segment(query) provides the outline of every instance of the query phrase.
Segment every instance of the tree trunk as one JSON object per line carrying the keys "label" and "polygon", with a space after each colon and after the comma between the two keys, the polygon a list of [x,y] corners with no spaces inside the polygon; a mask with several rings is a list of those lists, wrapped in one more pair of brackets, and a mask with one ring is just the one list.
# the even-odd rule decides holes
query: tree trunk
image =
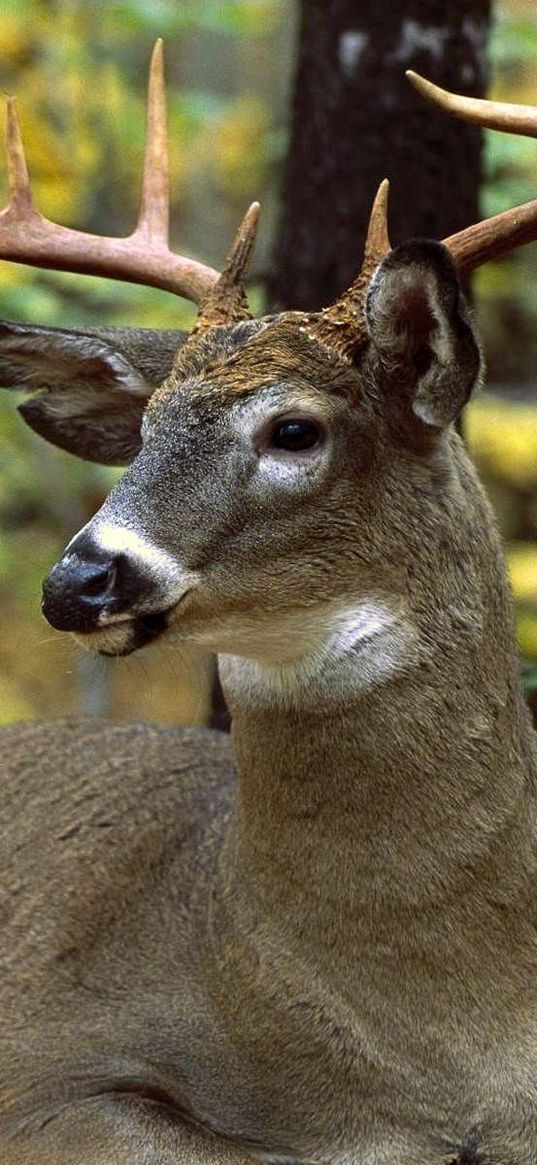
{"label": "tree trunk", "polygon": [[415,93],[403,74],[410,67],[443,87],[473,95],[482,95],[486,84],[486,47],[490,7],[489,0],[351,0],[302,0],[290,146],[283,187],[281,221],[275,248],[270,297],[274,306],[316,310],[330,302],[351,282],[360,264],[366,227],[374,194],[383,177],[391,178],[390,233],[393,244],[409,236],[445,237],[478,217],[478,193],[480,177],[480,131],[437,112]]}

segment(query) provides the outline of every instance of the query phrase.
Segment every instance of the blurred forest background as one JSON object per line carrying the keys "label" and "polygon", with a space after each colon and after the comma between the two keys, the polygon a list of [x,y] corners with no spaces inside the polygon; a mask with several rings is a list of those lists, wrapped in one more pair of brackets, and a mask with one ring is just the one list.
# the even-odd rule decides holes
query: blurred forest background
{"label": "blurred forest background", "polygon": [[[16,93],[37,205],[50,219],[98,233],[128,234],[134,225],[139,190],[146,75],[152,43],[159,34],[165,37],[172,167],[172,245],[218,267],[248,201],[262,196],[264,215],[254,269],[253,306],[261,311],[277,214],[281,167],[287,148],[288,96],[293,66],[296,13],[295,0],[182,0],[128,0],[106,3],[71,0],[3,0],[0,48],[0,83],[4,93]],[[0,722],[104,710],[117,717],[156,719],[171,722],[202,722],[207,711],[208,685],[190,655],[159,646],[123,661],[99,661],[78,652],[67,638],[50,630],[39,615],[41,581],[66,541],[96,510],[118,473],[84,463],[45,444],[23,424],[6,392],[0,402]],[[487,389],[466,410],[463,429],[494,501],[505,536],[528,693],[537,692],[537,245],[533,245],[501,263],[488,265],[474,279],[474,294],[489,370]],[[193,307],[164,293],[113,282],[0,264],[0,317],[49,325],[139,325],[149,327],[187,327],[193,318]],[[489,49],[492,97],[537,105],[537,13],[529,0],[503,0],[495,6]],[[537,146],[533,141],[486,133],[483,214],[490,214],[537,196]]]}

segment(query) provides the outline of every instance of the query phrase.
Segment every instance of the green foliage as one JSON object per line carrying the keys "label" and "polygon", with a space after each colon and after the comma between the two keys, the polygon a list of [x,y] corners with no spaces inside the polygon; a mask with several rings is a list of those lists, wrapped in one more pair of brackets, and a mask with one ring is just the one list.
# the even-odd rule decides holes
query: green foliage
{"label": "green foliage", "polygon": [[[533,382],[537,349],[534,339],[537,329],[537,281],[534,276],[535,248],[523,248],[507,262],[488,265],[478,276],[479,293],[486,300],[482,318],[490,379],[505,383],[512,379]],[[537,17],[533,8],[518,0],[498,5],[489,46],[492,75],[491,96],[500,100],[537,105]],[[484,215],[490,216],[534,198],[537,191],[537,150],[535,140],[489,131],[485,134],[484,168],[485,174],[482,202]],[[510,360],[516,358],[516,369],[511,370]]]}
{"label": "green foliage", "polygon": [[199,0],[185,0],[179,5],[176,0],[155,0],[149,4],[144,0],[127,0],[127,2],[116,2],[110,15],[110,24],[113,30],[120,30],[132,33],[136,30],[152,31],[157,35],[176,35],[193,30],[208,32],[245,35],[265,32],[272,28],[280,13],[281,5],[275,0],[230,0],[199,3]]}
{"label": "green foliage", "polygon": [[527,660],[523,660],[522,669],[522,674],[524,687],[527,697],[537,692],[537,661],[525,659]]}
{"label": "green foliage", "polygon": [[535,196],[537,169],[537,151],[533,140],[521,137],[510,136],[490,130],[486,135],[485,143],[484,162],[487,179],[483,194],[483,207],[485,215],[490,216],[499,213],[510,206],[530,200]]}
{"label": "green foliage", "polygon": [[509,70],[519,73],[521,62],[537,64],[537,24],[534,15],[518,12],[515,5],[506,5],[497,9],[489,49],[490,63],[497,74],[502,74]]}

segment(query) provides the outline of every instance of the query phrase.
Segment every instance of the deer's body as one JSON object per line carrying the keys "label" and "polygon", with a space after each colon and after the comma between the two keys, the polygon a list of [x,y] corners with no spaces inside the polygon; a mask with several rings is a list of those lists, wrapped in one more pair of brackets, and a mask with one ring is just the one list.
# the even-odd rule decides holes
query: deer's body
{"label": "deer's body", "polygon": [[[88,649],[117,657],[166,635],[217,652],[233,719],[233,744],[217,734],[93,723],[7,729],[1,741],[0,1160],[11,1165],[242,1165],[252,1158],[291,1165],[534,1165],[537,1155],[537,748],[521,692],[507,585],[495,523],[453,424],[479,376],[479,353],[451,259],[464,270],[537,232],[536,204],[454,235],[444,247],[421,239],[390,249],[385,224],[385,187],[376,198],[362,271],[348,292],[322,314],[286,313],[251,322],[241,285],[257,211],[249,211],[222,276],[167,251],[162,103],[157,52],[149,103],[155,148],[147,153],[140,223],[131,240],[92,240],[49,225],[33,209],[16,125],[11,112],[11,204],[0,220],[0,251],[50,262],[141,279],[143,243],[148,247],[148,280],[186,292],[203,303],[194,330],[172,360],[169,336],[153,359],[154,332],[128,344],[112,332],[63,333],[6,325],[1,336],[11,382],[39,389],[22,414],[47,439],[95,460],[132,463],[94,518],[72,541],[44,584],[44,613],[55,628],[73,632]],[[470,117],[491,122],[490,109],[471,102]],[[528,119],[493,109],[494,124]]]}
{"label": "deer's body", "polygon": [[451,439],[457,471],[440,507],[461,545],[445,544],[445,529],[429,530],[431,564],[443,547],[446,577],[439,592],[437,577],[413,579],[408,567],[419,547],[401,546],[397,570],[406,583],[401,609],[369,638],[357,629],[382,618],[360,603],[360,582],[329,653],[292,664],[222,662],[229,697],[234,704],[238,787],[229,742],[219,734],[96,724],[33,727],[5,732],[3,755],[12,759],[1,792],[6,803],[8,876],[1,982],[9,1089],[3,1111],[4,1135],[38,1145],[65,1127],[76,1142],[85,1111],[134,1131],[149,1113],[150,1143],[162,1124],[180,1142],[192,1122],[275,1160],[437,1165],[455,1159],[531,1165],[537,1142],[537,844],[535,832],[535,739],[519,694],[506,587],[498,567],[497,533],[456,438]]}

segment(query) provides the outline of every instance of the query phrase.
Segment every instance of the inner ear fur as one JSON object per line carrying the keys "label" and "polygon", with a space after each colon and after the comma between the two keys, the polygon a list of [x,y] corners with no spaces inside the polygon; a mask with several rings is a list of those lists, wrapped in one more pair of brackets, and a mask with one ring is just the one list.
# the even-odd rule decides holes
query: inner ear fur
{"label": "inner ear fur", "polygon": [[371,279],[366,300],[366,316],[370,342],[369,360],[373,363],[376,387],[395,420],[404,427],[422,430],[422,435],[443,429],[456,419],[478,380],[481,366],[481,357],[455,267],[448,250],[440,243],[420,239],[408,241],[394,249],[379,265]]}

